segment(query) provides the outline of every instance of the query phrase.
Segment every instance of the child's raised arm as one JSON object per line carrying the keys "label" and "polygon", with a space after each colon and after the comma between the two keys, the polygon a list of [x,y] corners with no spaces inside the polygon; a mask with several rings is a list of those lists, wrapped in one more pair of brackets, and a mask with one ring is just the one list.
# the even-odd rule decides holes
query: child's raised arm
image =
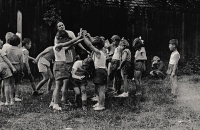
{"label": "child's raised arm", "polygon": [[76,37],[76,38],[64,43],[62,43],[56,44],[56,49],[60,49],[59,50],[63,47],[66,47],[72,44],[77,41],[82,37],[80,36]]}
{"label": "child's raised arm", "polygon": [[88,39],[88,37],[87,39],[84,35],[83,38],[84,36],[84,42],[92,51],[98,55],[101,55],[100,51],[92,45],[92,44]]}

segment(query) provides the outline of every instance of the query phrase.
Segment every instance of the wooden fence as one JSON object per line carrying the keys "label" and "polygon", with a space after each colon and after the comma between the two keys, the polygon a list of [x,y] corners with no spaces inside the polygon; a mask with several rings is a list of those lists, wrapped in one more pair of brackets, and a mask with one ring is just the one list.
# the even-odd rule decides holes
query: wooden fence
{"label": "wooden fence", "polygon": [[[65,25],[66,25],[66,29],[74,31],[76,35],[80,27],[88,30],[92,35],[102,35],[109,39],[112,35],[116,34],[129,40],[130,43],[132,43],[133,39],[137,36],[141,35],[145,42],[146,49],[148,58],[149,59],[147,64],[150,68],[150,61],[153,56],[156,55],[160,56],[163,60],[168,60],[170,55],[168,44],[169,40],[176,37],[179,41],[180,48],[179,49],[182,59],[191,52],[197,56],[199,55],[200,43],[200,24],[200,15],[196,14],[177,12],[163,10],[159,10],[151,8],[146,8],[134,7],[134,13],[128,15],[128,9],[120,6],[112,6],[89,4],[84,4],[75,0],[60,0],[56,2],[56,8],[61,9],[61,16]],[[43,19],[43,15],[47,9],[45,5],[47,2],[47,0],[0,0],[0,39],[5,40],[5,34],[9,31],[13,32],[17,32],[17,12],[19,9],[22,13],[22,32],[23,38],[28,37],[32,40],[32,48],[30,51],[30,55],[34,57],[48,46],[53,45],[53,40],[55,35],[54,26],[47,25]]]}

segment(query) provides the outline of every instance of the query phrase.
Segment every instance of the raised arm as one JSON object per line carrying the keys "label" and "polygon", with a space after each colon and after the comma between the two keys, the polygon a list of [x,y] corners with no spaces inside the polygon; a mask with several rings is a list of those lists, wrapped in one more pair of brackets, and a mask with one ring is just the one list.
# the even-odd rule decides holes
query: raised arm
{"label": "raised arm", "polygon": [[56,45],[56,48],[61,49],[62,47],[66,47],[72,44],[77,41],[82,37],[80,36],[76,37],[76,38],[64,43],[60,43]]}
{"label": "raised arm", "polygon": [[92,45],[92,44],[88,39],[88,37],[87,39],[84,35],[83,38],[84,36],[83,40],[84,38],[84,43],[95,53],[98,55],[101,55],[100,51]]}

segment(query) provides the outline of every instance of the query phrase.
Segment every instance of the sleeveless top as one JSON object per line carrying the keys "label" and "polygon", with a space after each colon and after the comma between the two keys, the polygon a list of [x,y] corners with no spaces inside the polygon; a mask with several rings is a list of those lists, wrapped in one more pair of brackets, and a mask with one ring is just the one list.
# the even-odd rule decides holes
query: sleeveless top
{"label": "sleeveless top", "polygon": [[176,64],[179,59],[180,59],[180,55],[178,51],[177,50],[173,52],[172,51],[170,58],[169,64]]}
{"label": "sleeveless top", "polygon": [[55,50],[56,46],[54,46],[53,49],[55,57],[55,61],[62,61],[66,62],[65,49],[65,47],[62,47],[60,51],[57,51]]}
{"label": "sleeveless top", "polygon": [[54,50],[52,48],[50,51],[42,56],[44,58],[48,61],[50,62],[55,59]]}
{"label": "sleeveless top", "polygon": [[132,62],[131,61],[131,53],[129,49],[125,49],[124,51],[123,49],[122,56],[125,51],[127,54],[126,61]]}
{"label": "sleeveless top", "polygon": [[95,70],[96,69],[101,68],[105,69],[106,67],[106,55],[101,51],[100,50],[101,55],[99,59],[97,58],[95,53],[93,53],[92,58],[94,61]]}

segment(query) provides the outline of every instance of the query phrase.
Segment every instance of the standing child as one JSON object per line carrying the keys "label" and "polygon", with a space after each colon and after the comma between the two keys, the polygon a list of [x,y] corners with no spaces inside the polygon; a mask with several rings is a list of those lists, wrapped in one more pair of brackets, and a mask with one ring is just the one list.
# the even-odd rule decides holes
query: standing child
{"label": "standing child", "polygon": [[21,80],[22,70],[22,66],[23,62],[22,62],[23,60],[22,53],[20,49],[21,48],[18,48],[19,43],[20,45],[20,39],[17,35],[13,35],[10,39],[10,43],[11,47],[7,50],[7,54],[8,58],[11,62],[12,64],[15,68],[17,72],[12,76],[14,76],[15,84],[15,92],[14,90],[15,96],[15,101],[22,101],[19,97],[19,85]]}
{"label": "standing child", "polygon": [[[13,79],[13,75],[11,71],[12,70],[14,74],[16,71],[15,67],[14,67],[7,57],[5,52],[2,49],[3,41],[2,43],[0,39],[0,83],[1,83],[3,79],[4,92],[5,92],[6,101],[5,105],[12,105],[14,104],[13,93],[13,86],[14,88]],[[2,101],[1,104],[2,105],[3,105]]]}
{"label": "standing child", "polygon": [[58,102],[59,104],[59,100],[60,92],[63,85],[64,88],[62,89],[66,89],[66,87],[68,86],[64,85],[65,80],[69,78],[69,71],[67,66],[65,52],[69,47],[71,45],[75,45],[74,41],[75,42],[77,43],[82,40],[78,40],[82,37],[80,36],[70,41],[68,41],[69,39],[69,37],[66,31],[64,30],[59,30],[56,35],[55,44],[55,46],[53,48],[55,57],[55,61],[53,69],[54,76],[56,81],[56,86],[53,93],[52,100],[50,104],[50,106],[53,106],[53,109],[58,110],[62,110],[60,106],[59,108]]}
{"label": "standing child", "polygon": [[105,91],[107,82],[107,78],[106,61],[106,56],[103,51],[104,43],[99,37],[96,37],[92,43],[86,37],[87,35],[88,37],[90,36],[86,34],[86,36],[84,34],[84,40],[85,44],[93,51],[92,59],[93,57],[95,69],[93,81],[98,92],[98,103],[94,105],[94,110],[104,110],[105,108]]}
{"label": "standing child", "polygon": [[134,41],[135,46],[134,44],[134,46],[136,51],[135,54],[135,59],[134,63],[135,61],[134,65],[135,63],[134,77],[136,84],[136,95],[140,95],[142,94],[141,87],[141,80],[142,74],[146,69],[145,62],[147,59],[145,48],[142,40],[140,39],[142,38],[136,38]]}
{"label": "standing child", "polygon": [[47,48],[36,57],[36,61],[38,65],[39,72],[42,74],[43,78],[38,84],[36,88],[37,88],[38,92],[42,86],[48,81],[47,86],[47,92],[48,94],[51,90],[51,88],[53,80],[53,76],[52,72],[50,68],[51,63],[55,60],[55,54],[54,56],[53,46],[51,46]]}
{"label": "standing child", "polygon": [[176,39],[171,39],[169,42],[169,48],[172,53],[171,54],[170,58],[167,72],[166,72],[168,76],[170,76],[171,92],[172,96],[176,98],[177,96],[177,74],[178,66],[178,62],[180,58],[180,55],[178,51],[177,52],[178,40]]}
{"label": "standing child", "polygon": [[123,81],[124,92],[121,94],[117,96],[119,97],[128,97],[128,85],[127,78],[128,80],[128,75],[131,71],[131,53],[128,47],[129,47],[129,44],[127,40],[124,39],[120,41],[120,45],[122,49],[122,56],[120,64],[118,68],[118,70],[121,70],[121,74]]}
{"label": "standing child", "polygon": [[34,58],[30,57],[29,55],[29,51],[28,51],[31,47],[31,40],[28,38],[24,38],[22,42],[22,47],[23,63],[23,72],[25,75],[26,73],[31,83],[31,88],[32,86],[33,91],[32,95],[34,96],[38,96],[42,94],[43,93],[39,93],[36,89],[35,80],[34,82],[34,77],[32,75],[29,64],[29,59],[33,60],[34,62]]}

